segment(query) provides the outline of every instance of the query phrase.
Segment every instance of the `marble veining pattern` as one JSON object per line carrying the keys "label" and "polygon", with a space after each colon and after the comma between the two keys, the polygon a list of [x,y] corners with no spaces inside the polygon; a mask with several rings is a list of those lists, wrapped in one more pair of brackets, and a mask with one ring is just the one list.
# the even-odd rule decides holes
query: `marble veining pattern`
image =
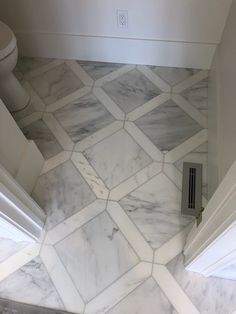
{"label": "marble veining pattern", "polygon": [[189,116],[181,109],[175,104],[173,100],[170,100],[140,118],[135,122],[137,126],[141,129],[160,150],[164,151],[168,151],[174,148],[179,145],[202,129],[201,126]]}
{"label": "marble veining pattern", "polygon": [[136,69],[129,72],[110,82],[106,83],[103,87],[104,90],[121,109],[126,113],[131,111],[150,100],[158,95],[162,92],[158,88],[141,73]]}
{"label": "marble veining pattern", "polygon": [[192,217],[182,216],[181,213],[181,191],[162,173],[161,173],[125,197],[120,202],[120,204],[148,241],[153,248],[158,248],[181,230],[192,221]]}
{"label": "marble veining pattern", "polygon": [[74,142],[78,142],[86,137],[103,128],[114,121],[113,117],[93,94],[89,94],[73,102],[59,110],[54,113],[55,117],[60,123]]}
{"label": "marble veining pattern", "polygon": [[83,87],[84,86],[80,79],[72,72],[68,66],[64,63],[37,76],[28,80],[34,89],[45,103],[47,105],[53,103],[62,98]]}
{"label": "marble veining pattern", "polygon": [[56,249],[65,266],[72,277],[75,284],[85,301],[89,301],[91,299],[107,286],[135,265],[139,260],[118,228],[109,217],[107,213],[103,213],[56,245]]}
{"label": "marble veining pattern", "polygon": [[73,214],[77,212],[90,203],[95,200],[96,197],[90,189],[88,185],[70,160],[61,165],[45,174],[40,176],[33,191],[33,197],[45,211],[47,215],[46,225],[47,229],[50,229]]}
{"label": "marble veining pattern", "polygon": [[123,66],[123,64],[102,62],[84,61],[78,61],[78,62],[87,73],[95,80],[97,80],[108,74],[112,73],[112,72],[117,70]]}
{"label": "marble veining pattern", "polygon": [[122,130],[113,135],[92,147],[85,151],[85,156],[96,170],[100,176],[102,178],[109,188],[113,188],[127,178],[151,163],[151,159],[137,143],[128,135],[126,131]]}
{"label": "marble veining pattern", "polygon": [[39,149],[44,157],[46,159],[50,158],[61,152],[63,150],[61,146],[56,139],[52,133],[43,121],[43,120],[40,119],[23,128],[22,130],[25,135],[27,139],[34,140]]}
{"label": "marble veining pattern", "polygon": [[19,71],[23,74],[25,74],[47,64],[48,64],[54,60],[55,59],[45,58],[38,58],[24,57],[20,57],[18,58],[17,67],[18,71]]}

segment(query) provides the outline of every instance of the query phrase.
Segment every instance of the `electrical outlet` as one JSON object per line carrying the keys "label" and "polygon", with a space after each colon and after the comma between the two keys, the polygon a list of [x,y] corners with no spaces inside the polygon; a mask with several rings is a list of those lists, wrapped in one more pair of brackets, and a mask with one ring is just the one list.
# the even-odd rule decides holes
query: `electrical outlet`
{"label": "electrical outlet", "polygon": [[117,10],[117,24],[119,28],[128,28],[128,11],[126,10]]}

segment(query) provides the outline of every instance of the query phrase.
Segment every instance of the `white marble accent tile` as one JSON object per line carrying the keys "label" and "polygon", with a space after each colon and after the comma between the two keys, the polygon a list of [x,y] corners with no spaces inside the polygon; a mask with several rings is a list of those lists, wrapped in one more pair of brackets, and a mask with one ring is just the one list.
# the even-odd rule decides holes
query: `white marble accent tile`
{"label": "white marble accent tile", "polygon": [[29,125],[25,126],[22,130],[22,131],[28,140],[33,140],[39,149],[45,159],[48,159],[56,155],[62,151],[63,149],[47,126],[42,119],[35,121]]}
{"label": "white marble accent tile", "polygon": [[151,262],[153,261],[153,251],[142,235],[130,219],[126,214],[125,212],[117,202],[109,201],[107,205],[107,210],[110,215],[116,223],[137,254],[142,261]]}
{"label": "white marble accent tile", "polygon": [[203,113],[202,115],[202,110],[197,110],[199,109],[192,105],[191,104],[191,103],[187,101],[186,100],[182,95],[177,94],[173,94],[172,97],[173,101],[183,110],[191,117],[197,122],[204,128],[208,127],[207,126],[207,118]]}
{"label": "white marble accent tile", "polygon": [[65,62],[70,68],[73,72],[84,84],[84,85],[89,86],[93,86],[94,82],[94,81],[84,70],[79,64],[79,63],[73,60],[69,60]]}
{"label": "white marble accent tile", "polygon": [[170,94],[171,88],[161,77],[162,76],[156,75],[156,72],[151,70],[150,67],[148,67],[144,65],[138,65],[137,67],[140,72],[141,72],[162,91]]}
{"label": "white marble accent tile", "polygon": [[64,306],[48,274],[44,265],[39,257],[37,257],[26,264],[19,269],[4,280],[0,282],[0,297],[16,301],[20,301],[25,303],[43,306],[47,307],[60,309],[64,309]]}
{"label": "white marble accent tile", "polygon": [[125,273],[135,265],[137,264],[138,259],[119,229],[113,222],[106,212],[102,213],[60,242],[55,246],[57,252],[79,291],[85,301],[88,302],[104,289]]}
{"label": "white marble accent tile", "polygon": [[146,263],[142,262],[132,269],[107,289],[100,294],[94,299],[88,303],[85,309],[85,314],[104,314],[116,304],[136,288],[146,280],[150,276],[151,272],[152,265],[150,263]]}
{"label": "white marble accent tile", "polygon": [[53,61],[46,64],[29,72],[24,75],[24,79],[28,80],[44,73],[45,72],[49,71],[63,64],[64,64],[64,60],[53,60]]}
{"label": "white marble accent tile", "polygon": [[201,314],[214,314],[231,313],[235,310],[236,306],[236,282],[231,280],[226,280],[213,277],[206,278],[199,274],[187,271],[184,269],[183,260],[183,255],[180,254],[167,265],[168,269],[173,276],[186,294],[192,301],[198,309]]}
{"label": "white marble accent tile", "polygon": [[95,196],[87,184],[71,161],[67,161],[49,172],[40,176],[37,181],[34,189],[32,195],[36,201],[45,211],[47,215],[46,224],[46,228],[50,229],[77,212],[90,203],[95,200]]}
{"label": "white marble accent tile", "polygon": [[49,64],[50,62],[54,61],[54,59],[48,58],[44,58],[26,57],[21,57],[21,55],[18,59],[17,66],[17,68],[22,74],[26,75],[25,74],[33,71],[36,69],[40,68],[45,65]]}
{"label": "white marble accent tile", "polygon": [[29,244],[24,248],[0,263],[0,282],[2,281],[10,275],[29,262],[36,257],[39,253],[40,249],[40,245],[38,244]]}
{"label": "white marble accent tile", "polygon": [[6,238],[0,238],[0,263],[1,263],[11,256],[18,252],[27,246],[29,244],[26,242],[16,242],[10,239]]}
{"label": "white marble accent tile", "polygon": [[47,232],[44,243],[53,245],[55,244],[75,231],[95,217],[104,211],[106,207],[106,201],[102,200],[95,200],[95,201],[87,206],[77,213],[68,218],[51,230]]}
{"label": "white marble accent tile", "polygon": [[136,66],[134,65],[125,65],[115,71],[111,73],[110,73],[103,77],[98,79],[99,80],[95,81],[95,86],[100,87],[106,83],[114,80],[122,75],[131,71],[131,70],[135,69]]}
{"label": "white marble accent tile", "polygon": [[43,115],[43,112],[35,112],[18,121],[17,122],[18,126],[21,128],[23,128],[31,124],[32,123],[41,119]]}
{"label": "white marble accent tile", "polygon": [[106,313],[109,314],[140,314],[155,313],[172,314],[174,313],[174,309],[170,302],[157,284],[152,277],[150,278],[142,284],[111,310]]}
{"label": "white marble accent tile", "polygon": [[161,163],[154,162],[149,165],[132,176],[110,191],[109,198],[111,200],[115,201],[119,201],[120,199],[128,194],[146,182],[154,176],[161,172],[162,168],[162,163]]}
{"label": "white marble accent tile", "polygon": [[64,63],[52,69],[42,73],[29,79],[30,84],[44,102],[47,105],[51,104],[60,99],[66,96],[80,88],[82,88],[84,85],[81,80],[77,77],[65,63]]}
{"label": "white marble accent tile", "polygon": [[135,121],[135,123],[153,143],[157,147],[162,151],[167,151],[171,150],[176,147],[195,134],[201,130],[201,126],[182,110],[178,106],[173,100],[169,100],[156,108],[142,117]]}
{"label": "white marble accent tile", "polygon": [[182,190],[182,174],[173,164],[169,163],[164,163],[164,172],[171,181],[181,190]]}
{"label": "white marble accent tile", "polygon": [[91,87],[85,86],[74,92],[73,92],[67,96],[66,96],[55,102],[51,104],[46,107],[46,112],[53,112],[59,109],[64,107],[66,105],[86,95],[91,91]]}
{"label": "white marble accent tile", "polygon": [[154,265],[153,268],[153,276],[156,281],[165,294],[173,305],[179,314],[200,314],[200,313],[194,305],[181,289],[175,280],[171,275],[165,266],[161,265]]}
{"label": "white marble accent tile", "polygon": [[89,163],[82,153],[73,153],[71,157],[71,159],[74,164],[86,181],[97,197],[101,199],[107,199],[109,194],[109,191],[103,182]]}
{"label": "white marble accent tile", "polygon": [[44,174],[55,168],[66,161],[70,159],[72,153],[68,151],[63,151],[61,152],[55,156],[45,161],[45,162],[41,171],[40,175]]}
{"label": "white marble accent tile", "polygon": [[82,140],[88,136],[108,125],[114,121],[114,117],[110,113],[96,97],[91,93],[87,94],[87,95],[75,100],[64,107],[54,112],[55,117],[70,137],[74,143]]}
{"label": "white marble accent tile", "polygon": [[165,67],[155,66],[148,66],[148,68],[152,71],[158,76],[172,87],[176,85],[190,77],[199,72],[197,69],[185,68]]}
{"label": "white marble accent tile", "polygon": [[79,64],[83,69],[94,81],[98,80],[103,77],[106,76],[111,73],[118,70],[119,69],[125,65],[118,63],[101,62],[89,61],[77,61]]}
{"label": "white marble accent tile", "polygon": [[80,314],[83,313],[84,307],[85,306],[83,301],[73,282],[62,263],[57,255],[55,249],[51,246],[44,245],[40,253],[40,256],[49,274],[51,279],[57,290],[64,304],[66,310],[71,312]]}
{"label": "white marble accent tile", "polygon": [[181,214],[181,192],[162,172],[150,180],[139,188],[132,192],[121,200],[120,203],[130,218],[136,225],[148,242],[153,248],[158,248],[179,232],[192,221],[193,217],[183,216]]}
{"label": "white marble accent tile", "polygon": [[126,113],[128,113],[132,111],[136,108],[150,100],[155,97],[161,94],[161,90],[156,86],[141,73],[136,69],[134,69],[129,72],[120,76],[114,80],[107,83],[102,87],[103,89],[116,104]]}
{"label": "white marble accent tile", "polygon": [[189,153],[202,144],[207,141],[207,131],[208,130],[204,129],[202,130],[188,139],[180,145],[175,148],[172,150],[166,153],[165,158],[165,162],[168,162],[173,163],[180,159],[184,156]]}
{"label": "white marble accent tile", "polygon": [[53,134],[57,140],[64,150],[68,150],[69,151],[73,150],[74,144],[73,142],[55,118],[51,113],[44,113],[43,118],[43,120],[47,126]]}
{"label": "white marble accent tile", "polygon": [[76,144],[74,148],[74,151],[82,152],[89,148],[90,147],[101,141],[107,137],[110,136],[120,130],[121,130],[123,126],[123,122],[121,121],[116,121],[98,131],[81,141]]}
{"label": "white marble accent tile", "polygon": [[202,80],[207,78],[209,74],[207,70],[201,70],[192,76],[188,78],[182,82],[173,87],[172,92],[175,93],[181,93],[188,88],[192,86]]}
{"label": "white marble accent tile", "polygon": [[146,103],[137,108],[126,115],[126,120],[130,121],[134,121],[151,111],[158,107],[160,105],[164,103],[170,99],[170,94],[163,93],[158,96],[157,96]]}
{"label": "white marble accent tile", "polygon": [[126,121],[124,127],[125,129],[135,140],[146,152],[154,161],[161,162],[163,161],[163,154],[151,141],[133,122]]}
{"label": "white marble accent tile", "polygon": [[123,120],[125,119],[125,115],[124,113],[116,103],[101,89],[101,88],[97,87],[93,89],[93,93],[107,109],[117,120]]}
{"label": "white marble accent tile", "polygon": [[121,130],[107,138],[88,149],[84,153],[86,158],[109,188],[113,188],[119,184],[124,180],[133,175],[138,171],[145,167],[151,163],[151,159],[145,152],[128,134],[125,130]]}

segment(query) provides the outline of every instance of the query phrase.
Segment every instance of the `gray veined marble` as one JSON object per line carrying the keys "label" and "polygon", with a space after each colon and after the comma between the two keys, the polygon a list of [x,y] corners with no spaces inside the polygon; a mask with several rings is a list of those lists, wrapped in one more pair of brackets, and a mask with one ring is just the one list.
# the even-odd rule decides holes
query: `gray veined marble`
{"label": "gray veined marble", "polygon": [[200,275],[196,273],[186,271],[183,264],[183,255],[178,255],[167,265],[168,269],[191,300],[198,309],[201,314],[231,314],[235,312],[236,306],[236,282],[231,280],[225,280],[214,277],[207,278]]}
{"label": "gray veined marble", "polygon": [[45,103],[47,105],[51,104],[64,97],[79,89],[84,86],[80,79],[72,72],[68,66],[65,63],[56,67],[28,80],[34,89]]}
{"label": "gray veined marble", "polygon": [[0,263],[2,262],[19,251],[21,250],[29,244],[30,243],[24,242],[16,242],[10,239],[4,238],[0,238]]}
{"label": "gray veined marble", "polygon": [[135,265],[137,264],[138,258],[118,228],[111,219],[108,214],[104,212],[76,231],[60,242],[55,246],[58,254],[61,259],[79,291],[86,302],[90,300],[115,280],[117,279]]}
{"label": "gray veined marble", "polygon": [[87,73],[95,80],[96,80],[117,70],[123,66],[123,64],[113,63],[103,62],[85,61],[78,61],[78,62]]}
{"label": "gray veined marble", "polygon": [[38,257],[25,265],[5,279],[0,283],[0,297],[16,301],[37,305],[60,309],[64,309],[63,304],[48,274],[44,265],[39,257]]}
{"label": "gray veined marble", "polygon": [[174,86],[179,83],[185,80],[200,71],[196,69],[186,68],[164,67],[154,66],[149,66],[150,69],[157,75],[171,86]]}
{"label": "gray veined marble", "polygon": [[40,119],[23,128],[22,130],[26,137],[31,140],[34,140],[39,149],[43,155],[45,159],[51,158],[52,157],[59,153],[63,150],[59,143],[58,143],[56,139],[43,120]]}
{"label": "gray veined marble", "polygon": [[183,92],[182,95],[197,109],[205,115],[207,115],[208,109],[208,79],[205,79],[192,86]]}
{"label": "gray veined marble", "polygon": [[201,126],[182,110],[178,106],[173,100],[169,100],[152,111],[140,118],[135,122],[136,124],[150,139],[161,151],[168,151],[174,148],[201,130]]}
{"label": "gray veined marble", "polygon": [[85,181],[70,160],[64,163],[45,174],[41,175],[38,179],[35,187],[33,191],[32,196],[45,211],[47,215],[46,224],[46,228],[50,229],[70,216],[77,212],[97,198],[95,196]]}
{"label": "gray veined marble", "polygon": [[140,170],[146,166],[151,163],[151,159],[141,147],[128,135],[126,131],[121,130],[90,148],[85,151],[84,153],[86,157],[109,188],[112,188],[116,186],[124,180],[133,175]]}
{"label": "gray veined marble", "polygon": [[115,103],[120,106],[121,109],[126,113],[130,112],[136,108],[150,100],[155,97],[162,93],[160,90],[140,72],[136,69],[124,74],[118,78],[105,84],[103,87],[104,91],[108,94]]}
{"label": "gray veined marble", "polygon": [[77,142],[81,140],[106,126],[115,120],[114,118],[106,109],[101,103],[93,94],[89,94],[73,102],[59,110],[54,113],[55,117],[60,123],[74,142]]}
{"label": "gray veined marble", "polygon": [[142,284],[132,292],[117,305],[114,308],[107,312],[107,314],[146,314],[148,313],[153,314],[157,313],[158,314],[172,314],[176,313],[173,307],[165,295],[157,284],[152,277],[150,278]]}
{"label": "gray veined marble", "polygon": [[193,217],[181,216],[181,191],[162,173],[161,173],[125,197],[120,202],[120,204],[153,248],[158,248],[179,232],[193,220]]}
{"label": "gray veined marble", "polygon": [[23,57],[19,57],[17,64],[17,69],[23,74],[25,74],[29,72],[39,68],[53,61],[55,59],[45,58],[41,58]]}

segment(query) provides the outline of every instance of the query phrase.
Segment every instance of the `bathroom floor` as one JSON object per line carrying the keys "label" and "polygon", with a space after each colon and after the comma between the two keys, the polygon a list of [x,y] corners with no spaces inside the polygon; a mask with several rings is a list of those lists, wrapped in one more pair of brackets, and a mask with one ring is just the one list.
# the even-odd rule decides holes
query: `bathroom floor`
{"label": "bathroom floor", "polygon": [[31,103],[24,111],[16,113],[14,117],[27,138],[34,140],[46,161],[32,194],[34,198],[47,213],[44,236],[37,244],[17,243],[2,239],[0,243],[0,297],[75,313],[96,314],[196,313],[231,314],[236,308],[236,282],[214,278],[205,278],[197,274],[185,272],[182,251],[186,234],[194,221],[191,217],[181,216],[180,210],[183,160],[203,163],[203,204],[207,204],[207,97],[208,71],[105,63],[43,59],[21,58],[17,66],[16,75],[31,96]]}

